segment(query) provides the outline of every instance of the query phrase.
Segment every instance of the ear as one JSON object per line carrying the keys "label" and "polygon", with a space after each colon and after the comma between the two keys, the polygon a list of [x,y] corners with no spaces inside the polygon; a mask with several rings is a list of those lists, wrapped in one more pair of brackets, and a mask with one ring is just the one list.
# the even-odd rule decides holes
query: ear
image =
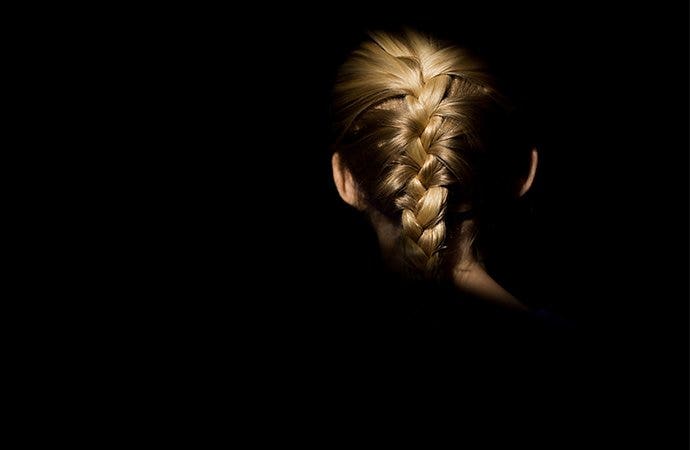
{"label": "ear", "polygon": [[332,164],[333,176],[336,187],[341,198],[348,204],[359,210],[365,210],[364,205],[359,190],[349,169],[343,164],[339,153],[335,152],[332,157]]}
{"label": "ear", "polygon": [[531,187],[534,181],[537,169],[538,163],[538,153],[536,148],[533,148],[531,152],[531,158],[529,171],[526,176],[521,179],[521,185],[519,191],[519,197],[521,197],[527,193]]}

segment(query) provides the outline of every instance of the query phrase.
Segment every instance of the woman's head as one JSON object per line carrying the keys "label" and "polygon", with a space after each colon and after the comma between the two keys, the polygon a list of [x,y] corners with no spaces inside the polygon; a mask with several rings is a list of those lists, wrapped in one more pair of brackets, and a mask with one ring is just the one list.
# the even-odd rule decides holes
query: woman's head
{"label": "woman's head", "polygon": [[500,94],[483,64],[459,48],[441,44],[417,33],[409,31],[401,35],[375,33],[352,54],[342,67],[335,85],[334,113],[338,136],[333,159],[334,176],[339,192],[345,201],[369,213],[383,244],[406,271],[415,277],[438,277],[478,254],[475,242],[482,220],[491,209],[519,196],[528,189],[534,174],[536,154],[519,139],[520,131],[513,119],[511,108]]}

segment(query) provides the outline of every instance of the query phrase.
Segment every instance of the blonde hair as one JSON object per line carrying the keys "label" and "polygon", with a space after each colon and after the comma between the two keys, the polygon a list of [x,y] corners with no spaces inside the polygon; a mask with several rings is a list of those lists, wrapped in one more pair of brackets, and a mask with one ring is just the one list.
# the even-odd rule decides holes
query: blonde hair
{"label": "blonde hair", "polygon": [[[487,144],[486,117],[491,110],[505,110],[502,98],[498,95],[484,66],[462,49],[442,44],[416,32],[408,31],[401,35],[378,32],[371,34],[371,41],[364,42],[343,64],[335,85],[334,112],[339,136],[335,146],[347,168],[351,171],[368,204],[401,226],[400,253],[410,273],[425,277],[438,277],[448,239],[448,217],[460,210],[475,206],[480,184],[475,182]],[[466,251],[471,247],[476,228],[463,230],[467,240]]]}

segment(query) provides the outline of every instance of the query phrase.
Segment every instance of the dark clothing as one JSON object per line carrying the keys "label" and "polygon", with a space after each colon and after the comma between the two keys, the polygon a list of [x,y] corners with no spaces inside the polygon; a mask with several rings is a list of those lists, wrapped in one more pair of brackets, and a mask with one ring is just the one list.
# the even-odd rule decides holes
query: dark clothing
{"label": "dark clothing", "polygon": [[476,421],[485,425],[547,427],[543,432],[555,431],[566,424],[565,412],[577,410],[579,388],[576,384],[579,355],[573,326],[542,311],[528,313],[509,311],[475,299],[464,297],[450,287],[403,283],[389,275],[349,282],[333,288],[339,295],[327,298],[313,311],[301,347],[306,360],[295,364],[298,369],[315,368],[319,376],[304,387],[302,401],[314,399],[320,410],[339,415],[349,411],[361,418],[374,421],[382,418],[408,420],[412,417],[448,410],[449,418]]}
{"label": "dark clothing", "polygon": [[[514,313],[460,295],[450,287],[405,284],[377,269],[356,276],[336,270],[316,281],[309,277],[291,279],[292,285],[281,283],[259,285],[228,300],[188,303],[171,317],[155,317],[157,323],[166,324],[167,331],[157,329],[154,346],[141,351],[142,361],[164,369],[147,384],[147,396],[153,388],[161,393],[156,402],[174,412],[204,422],[226,418],[217,414],[226,408],[238,410],[259,436],[313,438],[316,429],[327,436],[323,443],[341,442],[346,437],[360,444],[370,426],[381,433],[386,425],[415,429],[425,421],[433,421],[464,443],[471,433],[495,444],[468,448],[508,448],[495,443],[529,443],[531,448],[567,448],[577,442],[577,427],[586,426],[590,437],[597,412],[587,388],[602,375],[590,373],[596,364],[582,362],[586,347],[580,345],[579,331],[536,313]],[[270,296],[278,289],[289,294]],[[584,419],[578,416],[583,409],[589,411]]]}

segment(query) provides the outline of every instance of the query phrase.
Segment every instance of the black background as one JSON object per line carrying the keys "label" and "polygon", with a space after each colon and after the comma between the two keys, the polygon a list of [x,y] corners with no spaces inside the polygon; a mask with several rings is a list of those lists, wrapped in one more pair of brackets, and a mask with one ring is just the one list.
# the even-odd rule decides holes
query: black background
{"label": "black background", "polygon": [[149,338],[141,360],[167,365],[173,360],[190,373],[216,372],[226,364],[246,367],[244,356],[265,382],[268,372],[294,373],[306,368],[311,356],[289,357],[286,342],[303,344],[311,338],[309,324],[320,320],[316,303],[337,301],[338,286],[322,287],[319,281],[339,279],[333,271],[349,264],[369,264],[363,258],[374,239],[359,216],[341,205],[330,180],[328,100],[335,70],[368,29],[416,27],[478,50],[509,80],[516,99],[534,114],[542,160],[533,197],[536,230],[530,261],[538,260],[516,287],[549,299],[550,306],[589,331],[598,353],[585,363],[602,372],[592,409],[611,420],[608,439],[655,444],[655,448],[686,448],[688,415],[688,8],[576,2],[549,5],[453,2],[421,5],[407,14],[401,4],[379,9],[368,5],[342,4],[319,8],[292,6],[270,7],[251,13],[197,9],[156,10],[136,20],[140,34],[126,60],[134,62],[132,74],[143,101],[132,113],[148,138],[139,141],[132,163],[146,189],[137,191],[133,224],[137,253],[131,263],[148,300],[137,306],[136,318]]}

